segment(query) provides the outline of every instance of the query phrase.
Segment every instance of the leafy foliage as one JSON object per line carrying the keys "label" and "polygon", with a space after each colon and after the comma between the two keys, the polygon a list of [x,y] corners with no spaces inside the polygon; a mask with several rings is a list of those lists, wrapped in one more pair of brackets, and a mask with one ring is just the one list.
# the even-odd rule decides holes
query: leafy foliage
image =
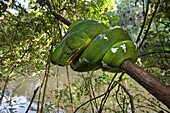
{"label": "leafy foliage", "polygon": [[[6,74],[10,71],[11,66],[17,65],[19,67],[19,71],[22,72],[31,74],[30,71],[35,71],[43,68],[44,63],[47,52],[49,48],[50,41],[48,34],[43,34],[43,32],[48,32],[50,26],[46,24],[41,22],[43,20],[39,19],[43,17],[36,17],[35,13],[28,13],[26,14],[18,14],[18,16],[14,16],[10,14],[9,16],[4,17],[4,20],[1,20],[1,26],[0,26],[2,31],[0,40],[1,40],[1,73]],[[40,29],[41,27],[42,26],[47,26],[48,29],[42,30],[44,29]],[[26,17],[29,16],[32,15],[31,19],[30,17]]]}
{"label": "leafy foliage", "polygon": [[[3,77],[4,84],[7,76],[10,75],[10,81],[18,74],[25,76],[39,75],[39,72],[47,70],[46,65],[47,65],[50,48],[52,44],[58,45],[67,30],[68,26],[64,25],[61,21],[57,20],[53,14],[51,13],[46,0],[38,0],[36,1],[30,0],[28,9],[26,9],[17,1],[15,1],[8,7],[8,0],[4,0],[0,2],[0,23],[0,81]],[[142,1],[136,0],[125,1],[123,0],[116,1],[112,0],[94,0],[90,1],[86,0],[51,0],[51,4],[54,10],[59,14],[71,21],[74,21],[80,18],[87,18],[100,20],[111,27],[119,26],[128,31],[133,39],[133,41],[136,41],[142,25],[144,21],[144,16],[146,12],[147,3],[143,0]],[[146,39],[140,49],[141,55],[138,62],[141,67],[163,82],[169,85],[170,74],[169,67],[170,50],[169,29],[169,4],[168,0],[163,0],[160,4],[155,16],[154,17],[149,31],[147,34]],[[130,98],[127,91],[133,96],[135,109],[141,112],[166,112],[167,110],[156,100],[152,97],[145,97],[143,90],[136,86],[136,83],[126,76],[125,74],[118,85],[114,87],[110,94],[103,110],[107,112],[127,112],[131,111]],[[75,106],[78,106],[90,99],[92,99],[100,95],[106,91],[108,86],[114,75],[114,74],[106,72],[93,72],[86,74],[82,74],[76,75],[80,78],[72,82],[72,92]],[[71,104],[69,92],[67,85],[55,88],[57,102],[55,104],[57,108],[68,110],[71,108]],[[143,33],[140,37],[139,46],[144,37],[150,20],[153,14],[157,1],[152,1],[149,6],[149,12],[147,15]],[[100,105],[102,98],[96,98],[84,107],[80,107],[82,111],[95,111]],[[8,8],[13,8],[19,12],[17,14],[13,14],[8,11]],[[46,106],[47,111],[53,109],[51,106]],[[59,76],[51,70],[50,75]],[[120,75],[115,78],[116,82],[120,79]],[[125,88],[121,86],[122,84]]]}

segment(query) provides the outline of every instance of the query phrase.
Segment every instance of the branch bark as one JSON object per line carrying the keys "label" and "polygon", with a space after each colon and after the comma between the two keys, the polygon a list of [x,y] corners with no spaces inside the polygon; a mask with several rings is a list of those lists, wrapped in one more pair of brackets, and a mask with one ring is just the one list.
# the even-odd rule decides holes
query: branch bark
{"label": "branch bark", "polygon": [[51,4],[50,0],[47,0],[47,3],[48,7],[53,15],[54,15],[56,19],[62,22],[68,26],[72,25],[71,24],[71,22],[62,16],[58,13],[57,12],[57,11],[53,9]]}
{"label": "branch bark", "polygon": [[166,85],[162,83],[158,80],[152,76],[148,73],[143,70],[143,69],[139,67],[135,64],[133,63],[129,60],[125,60],[121,65],[120,68],[122,68],[127,74],[136,81],[142,86],[150,93],[156,98],[160,101],[170,109],[170,87],[169,87]]}

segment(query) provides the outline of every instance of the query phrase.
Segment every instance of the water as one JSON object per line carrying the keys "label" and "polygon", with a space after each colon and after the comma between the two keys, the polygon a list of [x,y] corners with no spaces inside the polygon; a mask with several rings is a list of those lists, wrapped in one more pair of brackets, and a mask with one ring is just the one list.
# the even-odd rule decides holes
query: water
{"label": "water", "polygon": [[[9,102],[8,101],[6,98],[3,99],[1,109],[2,109],[1,112],[4,113],[23,113],[27,110],[26,109],[28,106],[30,102],[25,96],[15,96],[10,99],[13,101]],[[36,109],[37,105],[34,103],[33,103],[30,111],[28,112],[31,113],[36,113]]]}
{"label": "water", "polygon": [[[43,72],[40,77],[37,75],[28,77],[30,76],[24,77],[26,76],[17,75],[16,80],[14,80],[10,81],[6,90],[6,95],[4,99],[3,97],[2,105],[0,109],[0,113],[24,113],[29,105],[30,104],[30,100],[32,97],[35,89],[41,84],[44,74]],[[57,87],[57,77],[50,76],[52,77],[49,77],[47,86],[46,95],[48,96],[48,100],[46,97],[46,104],[50,104],[56,101],[55,98],[55,93],[52,91],[55,90]],[[59,67],[59,74],[61,74],[64,76],[59,77],[59,81],[60,81],[59,85],[66,84],[68,84],[66,72],[66,68],[64,67]],[[36,113],[37,105],[38,104],[34,102],[31,107],[28,113]],[[76,78],[77,72],[72,71],[69,67],[70,79],[72,81]],[[56,67],[52,67],[52,70],[56,71],[57,69]],[[58,113],[58,112],[55,108],[54,110],[53,113]],[[59,113],[64,113],[64,111],[60,109]],[[37,101],[37,95],[34,100]],[[1,87],[4,85],[0,84]],[[11,99],[11,103],[10,101]]]}

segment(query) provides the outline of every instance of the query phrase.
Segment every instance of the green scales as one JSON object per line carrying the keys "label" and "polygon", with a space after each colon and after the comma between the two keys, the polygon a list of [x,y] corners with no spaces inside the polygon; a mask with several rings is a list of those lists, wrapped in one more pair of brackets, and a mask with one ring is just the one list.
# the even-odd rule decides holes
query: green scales
{"label": "green scales", "polygon": [[101,22],[96,20],[78,20],[74,22],[73,22],[65,35],[63,39],[52,54],[51,57],[51,62],[54,64],[62,66],[70,65],[73,70],[75,71],[82,72],[91,71],[99,69],[102,69],[103,71],[116,72],[121,72],[121,70],[119,67],[124,60],[130,60],[135,63],[139,55],[139,50],[136,44],[137,43],[132,42],[131,38],[128,34],[127,32],[120,28],[109,28]]}

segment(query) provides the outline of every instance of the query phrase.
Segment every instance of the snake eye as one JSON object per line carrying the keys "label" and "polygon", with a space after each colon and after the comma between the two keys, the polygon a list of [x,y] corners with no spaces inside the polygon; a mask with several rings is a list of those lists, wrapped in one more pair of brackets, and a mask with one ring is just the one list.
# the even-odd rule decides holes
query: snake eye
{"label": "snake eye", "polygon": [[67,54],[69,55],[71,53],[68,49]]}

